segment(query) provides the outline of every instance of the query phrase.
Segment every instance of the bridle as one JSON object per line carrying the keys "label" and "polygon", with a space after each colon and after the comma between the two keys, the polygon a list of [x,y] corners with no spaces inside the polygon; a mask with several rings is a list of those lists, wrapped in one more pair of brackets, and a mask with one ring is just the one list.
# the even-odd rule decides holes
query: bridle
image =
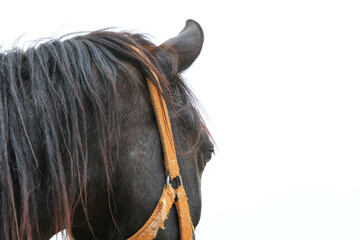
{"label": "bridle", "polygon": [[[168,112],[164,98],[160,95],[157,88],[149,78],[146,78],[147,83],[159,131],[164,155],[164,164],[167,177],[162,194],[155,209],[150,217],[140,230],[139,230],[127,240],[149,240],[155,238],[159,229],[160,228],[164,229],[164,223],[173,204],[175,204],[178,216],[179,222],[180,236],[181,240],[189,240],[193,239],[194,229],[191,219],[187,196],[182,182],[175,150],[174,142]],[[155,80],[158,84],[158,88],[161,89],[159,79],[145,54],[141,52],[138,48],[131,46],[142,58],[147,66],[148,66]],[[173,188],[170,181],[178,178],[180,185],[175,189]]]}
{"label": "bridle", "polygon": [[[165,230],[164,223],[172,206],[175,204],[178,216],[179,222],[180,240],[193,240],[194,229],[191,218],[188,201],[179,170],[170,122],[169,115],[164,98],[160,95],[154,83],[147,77],[146,80],[148,86],[152,104],[156,118],[164,155],[164,164],[167,178],[163,190],[162,194],[155,209],[150,217],[142,227],[133,235],[126,240],[150,240],[155,238],[160,227]],[[149,59],[138,48],[131,46],[141,57],[150,70],[155,80],[158,84],[158,88],[161,89],[159,79],[154,71]],[[176,189],[172,187],[170,181],[176,179],[177,177],[179,181],[179,185]]]}

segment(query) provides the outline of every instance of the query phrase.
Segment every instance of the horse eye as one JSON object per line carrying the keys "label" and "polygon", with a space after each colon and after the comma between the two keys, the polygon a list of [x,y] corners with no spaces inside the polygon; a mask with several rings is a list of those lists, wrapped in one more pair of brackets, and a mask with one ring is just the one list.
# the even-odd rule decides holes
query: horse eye
{"label": "horse eye", "polygon": [[214,155],[214,149],[209,149],[204,152],[204,157],[206,161],[206,162],[210,161],[210,158],[211,160],[213,153]]}

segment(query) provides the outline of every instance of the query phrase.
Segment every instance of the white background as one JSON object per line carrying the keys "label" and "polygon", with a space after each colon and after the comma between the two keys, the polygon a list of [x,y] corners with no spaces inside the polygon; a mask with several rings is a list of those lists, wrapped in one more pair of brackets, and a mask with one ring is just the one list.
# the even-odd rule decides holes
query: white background
{"label": "white background", "polygon": [[203,176],[203,203],[202,218],[197,230],[197,239],[239,239],[243,240],[290,239],[341,239],[351,240],[360,239],[360,6],[358,1],[307,0],[297,1],[227,1],[85,1],[63,0],[59,1],[1,1],[0,30],[0,45],[4,46],[3,51],[9,48],[17,37],[23,35],[18,45],[23,46],[27,41],[45,37],[57,37],[69,32],[93,30],[110,27],[150,34],[152,40],[158,44],[177,34],[183,27],[187,18],[196,19],[203,27],[205,34],[205,44],[201,55],[195,63],[185,74],[206,112],[208,125],[217,143],[217,155],[208,165]]}

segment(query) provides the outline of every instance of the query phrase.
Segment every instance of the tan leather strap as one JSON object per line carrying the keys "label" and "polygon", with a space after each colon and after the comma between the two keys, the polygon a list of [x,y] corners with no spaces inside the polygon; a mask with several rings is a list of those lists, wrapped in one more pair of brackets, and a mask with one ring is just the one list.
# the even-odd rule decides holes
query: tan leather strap
{"label": "tan leather strap", "polygon": [[[169,116],[165,101],[163,97],[159,94],[157,88],[152,81],[148,78],[146,78],[147,83],[151,99],[152,104],[156,118],[157,123],[162,145],[164,157],[164,163],[167,175],[169,175],[171,180],[172,180],[180,175],[179,170],[175,149],[171,127]],[[160,90],[161,90],[160,83],[158,77],[154,71],[152,65],[146,55],[137,48],[133,46],[131,47],[143,58],[144,62],[150,70]]]}
{"label": "tan leather strap", "polygon": [[[155,85],[147,77],[147,82],[155,114],[156,118],[163,149],[164,157],[164,163],[167,175],[169,175],[171,180],[180,175],[179,170],[175,149],[171,127],[169,116],[165,101],[163,97],[159,94]],[[154,72],[152,71],[155,79],[159,82],[158,78]]]}
{"label": "tan leather strap", "polygon": [[[166,173],[170,178],[172,180],[177,177],[181,178],[178,165],[173,138],[169,116],[166,104],[164,98],[159,93],[157,88],[149,78],[146,78],[159,131],[164,155],[164,162]],[[164,190],[158,204],[150,218],[140,230],[128,239],[131,240],[146,240],[155,238],[159,227],[164,228],[163,224],[167,217],[169,211],[174,202],[167,198],[167,192]],[[191,219],[187,196],[181,180],[181,184],[175,191],[174,198],[179,220],[179,227],[181,240],[191,240],[194,232],[194,228],[192,224]],[[146,55],[134,46],[131,47],[143,58],[145,64],[147,65],[158,84],[158,88],[161,90],[160,83],[158,77],[154,71],[152,65]],[[166,213],[166,217],[157,218],[159,212]],[[167,184],[163,189],[172,189],[171,184]],[[161,203],[166,198],[165,205]]]}
{"label": "tan leather strap", "polygon": [[166,185],[164,187],[162,195],[154,211],[150,217],[140,230],[139,230],[131,237],[127,239],[130,240],[134,240],[138,239],[145,240],[150,240],[155,238],[157,234],[159,228],[165,229],[164,228],[164,222],[167,218],[167,216],[174,202],[175,196],[175,191],[172,187],[171,185]]}
{"label": "tan leather strap", "polygon": [[188,200],[184,187],[181,184],[176,190],[176,199],[175,204],[177,211],[178,215],[179,223],[180,236],[181,240],[189,240],[193,239],[192,237],[195,231],[192,223],[189,209]]}

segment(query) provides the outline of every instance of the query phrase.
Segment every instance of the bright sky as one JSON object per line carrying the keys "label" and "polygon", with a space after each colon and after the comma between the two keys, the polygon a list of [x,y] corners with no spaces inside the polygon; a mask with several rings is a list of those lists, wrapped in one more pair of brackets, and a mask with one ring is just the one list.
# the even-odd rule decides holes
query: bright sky
{"label": "bright sky", "polygon": [[155,43],[160,43],[177,34],[183,27],[187,18],[196,19],[202,26],[205,33],[205,44],[201,55],[185,75],[207,113],[207,121],[218,146],[216,157],[208,164],[203,176],[203,205],[201,221],[197,229],[197,239],[286,240],[313,240],[360,239],[360,13],[360,3],[356,1],[337,0],[268,1],[264,0],[242,1],[125,1],[82,1],[65,0],[56,2],[35,0],[31,1],[8,1],[1,3],[0,28],[0,45],[7,50],[18,37],[22,36],[18,45],[23,46],[27,41],[45,37],[59,36],[71,32],[93,30],[108,27],[147,33]]}

